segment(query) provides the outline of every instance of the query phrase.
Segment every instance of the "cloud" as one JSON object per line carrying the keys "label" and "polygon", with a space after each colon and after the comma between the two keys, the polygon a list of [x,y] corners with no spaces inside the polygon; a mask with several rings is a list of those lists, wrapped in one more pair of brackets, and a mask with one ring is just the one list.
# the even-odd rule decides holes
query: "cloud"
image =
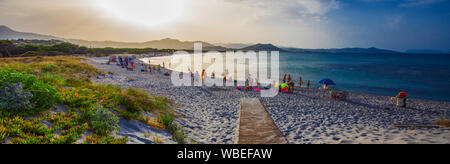
{"label": "cloud", "polygon": [[412,7],[428,5],[441,2],[446,1],[444,0],[403,0],[406,1],[398,6],[403,7]]}
{"label": "cloud", "polygon": [[255,8],[263,9],[266,11],[272,12],[272,14],[277,14],[285,16],[289,16],[290,18],[301,17],[307,17],[316,18],[319,16],[321,17],[325,15],[330,11],[334,9],[338,9],[340,5],[340,2],[336,0],[279,0],[275,1],[271,0],[225,0],[225,2],[235,3],[240,5],[244,5],[251,6]]}
{"label": "cloud", "polygon": [[399,3],[399,7],[413,7],[424,6],[433,4],[445,1],[447,0],[401,0],[397,1],[393,0],[361,0],[359,1],[371,3],[380,2],[395,2]]}
{"label": "cloud", "polygon": [[[334,0],[215,0],[185,0],[184,12],[180,19],[159,27],[148,27],[132,24],[117,18],[96,5],[95,0],[41,0],[37,1],[25,0],[0,0],[0,23],[19,31],[47,34],[60,37],[90,40],[140,41],[145,41],[170,37],[182,40],[200,40],[210,42],[217,42],[273,43],[279,45],[305,47],[310,48],[329,47],[334,45],[334,39],[327,24],[327,15],[340,7],[340,1]],[[129,0],[130,3],[143,0]]]}

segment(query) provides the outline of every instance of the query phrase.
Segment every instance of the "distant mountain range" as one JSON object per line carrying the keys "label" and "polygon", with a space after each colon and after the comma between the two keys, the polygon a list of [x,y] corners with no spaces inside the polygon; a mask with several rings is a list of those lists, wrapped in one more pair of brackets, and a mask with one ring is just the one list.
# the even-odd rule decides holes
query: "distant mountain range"
{"label": "distant mountain range", "polygon": [[4,39],[2,40],[9,39],[26,39],[24,40],[31,39],[43,40],[60,39],[58,38],[53,36],[37,34],[33,33],[19,32],[13,30],[6,26],[0,25],[0,39]]}
{"label": "distant mountain range", "polygon": [[371,47],[369,48],[353,48],[329,49],[308,49],[290,48],[283,48],[286,50],[293,52],[313,53],[363,53],[368,54],[366,53],[373,54],[390,54],[401,53],[401,52],[389,50],[374,48],[376,47]]}
{"label": "distant mountain range", "polygon": [[77,39],[69,39],[52,36],[48,35],[44,35],[33,33],[28,33],[15,31],[6,26],[0,26],[0,39],[2,40],[9,39],[7,40],[19,39],[23,39],[27,40],[30,39],[43,40],[59,40],[83,46],[94,48],[102,48],[106,47],[121,48],[146,48],[169,49],[178,49],[185,50],[183,49],[189,50],[193,49],[194,43],[202,43],[204,50],[226,50],[227,48],[219,46],[214,45],[206,42],[200,41],[180,41],[175,39],[165,38],[167,39],[156,40],[145,42],[128,42],[106,41],[89,41]]}
{"label": "distant mountain range", "polygon": [[[168,49],[189,50],[193,50],[194,43],[202,43],[203,49],[207,51],[211,50],[222,51],[230,50],[255,51],[263,51],[261,50],[270,51],[295,52],[302,53],[352,53],[375,54],[388,54],[401,53],[403,52],[374,48],[376,47],[364,48],[346,48],[336,49],[338,48],[330,49],[307,49],[287,47],[280,47],[270,44],[254,44],[256,45],[237,43],[224,43],[213,44],[201,41],[182,41],[168,38],[164,39],[144,42],[129,42],[107,41],[89,41],[77,39],[69,39],[52,36],[33,33],[21,32],[13,30],[6,26],[0,25],[0,40],[6,40],[4,39],[12,40],[21,39],[30,40],[34,39],[39,40],[59,40],[88,47],[95,48],[113,47],[114,48],[147,48]],[[404,53],[418,53],[422,54],[441,53],[449,53],[435,50],[408,50]]]}
{"label": "distant mountain range", "polygon": [[103,47],[126,48],[146,48],[169,49],[184,49],[189,50],[193,49],[194,43],[202,43],[203,49],[208,50],[214,49],[214,50],[218,49],[219,50],[225,50],[226,48],[224,47],[216,46],[206,42],[200,41],[180,41],[175,39],[165,38],[165,39],[149,41],[147,42],[128,42],[106,41],[89,41],[74,39],[64,39],[67,41],[71,43],[72,43],[89,47],[101,48]]}
{"label": "distant mountain range", "polygon": [[450,54],[450,50],[448,51],[435,50],[419,49],[408,49],[410,50],[406,50],[405,53],[416,54]]}
{"label": "distant mountain range", "polygon": [[231,49],[240,49],[254,45],[252,44],[236,43],[216,43],[213,45],[215,45],[228,48]]}

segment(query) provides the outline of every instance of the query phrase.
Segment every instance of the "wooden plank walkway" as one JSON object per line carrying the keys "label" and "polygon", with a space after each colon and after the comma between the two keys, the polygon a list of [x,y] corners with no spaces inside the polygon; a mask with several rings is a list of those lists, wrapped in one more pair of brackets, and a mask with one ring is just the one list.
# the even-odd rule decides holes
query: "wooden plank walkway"
{"label": "wooden plank walkway", "polygon": [[286,144],[288,143],[283,135],[267,112],[263,106],[257,98],[253,98],[249,99],[241,99],[240,114],[239,135],[238,140],[238,144]]}

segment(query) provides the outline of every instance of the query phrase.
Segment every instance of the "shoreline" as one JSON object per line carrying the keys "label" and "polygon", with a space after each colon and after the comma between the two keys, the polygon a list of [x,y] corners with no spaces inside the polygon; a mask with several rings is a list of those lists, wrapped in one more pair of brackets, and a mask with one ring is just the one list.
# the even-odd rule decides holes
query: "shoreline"
{"label": "shoreline", "polygon": [[[347,81],[341,79],[340,85],[337,86],[336,89],[351,92],[368,94],[390,96],[395,96],[398,92],[405,91],[410,92],[409,98],[426,99],[426,100],[443,101],[450,102],[450,100],[446,94],[443,94],[445,90],[441,91],[435,91],[434,87],[428,86],[423,86],[421,85],[417,88],[426,87],[430,88],[429,90],[417,89],[408,87],[409,83],[406,87],[399,85],[393,86],[390,84],[399,83],[394,81],[385,81],[388,79],[383,79],[383,82],[380,82],[380,84],[384,84],[387,86],[381,85],[366,84],[364,81],[360,86],[358,83],[350,83]],[[293,75],[293,81],[298,85],[297,77],[303,77],[304,87],[307,80],[311,80],[311,87],[314,88],[322,87],[316,83],[321,78],[317,77],[313,78],[307,78],[302,75],[297,74],[296,71],[288,70],[280,70],[280,82],[282,77],[282,72],[287,73]],[[139,58],[140,61],[147,63],[147,59],[152,59],[152,64],[156,65],[165,62],[167,66],[171,62],[169,57],[172,55],[166,54],[167,55],[153,57],[153,56]],[[180,67],[182,72],[187,73],[188,71],[184,69],[185,65],[177,68],[173,68],[170,70],[180,71]],[[221,78],[224,76],[220,74],[216,74],[216,78]],[[208,63],[204,64],[204,69],[209,66]],[[342,77],[334,77],[332,79],[339,79]],[[207,72],[208,77],[212,72]],[[241,81],[245,81],[246,79],[240,78]],[[233,66],[229,64],[230,68]],[[324,75],[323,77],[329,77]],[[214,68],[213,66],[209,68]]]}
{"label": "shoreline", "polygon": [[[281,94],[272,98],[259,98],[259,92],[249,91],[239,91],[233,87],[201,87],[175,87],[171,85],[170,76],[156,73],[142,73],[137,69],[131,72],[114,65],[101,64],[108,58],[90,58],[86,62],[101,70],[115,73],[110,77],[99,79],[93,79],[93,82],[117,85],[123,87],[143,88],[151,94],[165,96],[174,101],[178,106],[177,113],[178,117],[176,122],[181,126],[192,143],[236,143],[239,120],[239,98],[258,98],[274,121],[277,126],[285,136],[289,143],[450,143],[450,128],[406,128],[392,127],[393,123],[409,123],[432,124],[450,109],[450,102],[409,98],[407,108],[399,108],[389,101],[390,96],[384,96],[350,92],[349,99],[345,101],[335,100],[328,98],[319,97],[320,91],[313,89],[294,89],[296,94]],[[171,72],[162,68],[163,72]],[[135,80],[129,81],[130,77]]]}

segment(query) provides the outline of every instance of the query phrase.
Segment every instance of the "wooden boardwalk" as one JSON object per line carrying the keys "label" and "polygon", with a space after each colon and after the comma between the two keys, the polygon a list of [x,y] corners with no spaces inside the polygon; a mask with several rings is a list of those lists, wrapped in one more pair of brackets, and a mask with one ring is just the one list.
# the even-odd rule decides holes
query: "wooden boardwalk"
{"label": "wooden boardwalk", "polygon": [[276,125],[263,106],[258,99],[254,98],[250,99],[241,99],[240,114],[239,135],[238,140],[238,144],[286,144],[288,143],[281,132]]}

